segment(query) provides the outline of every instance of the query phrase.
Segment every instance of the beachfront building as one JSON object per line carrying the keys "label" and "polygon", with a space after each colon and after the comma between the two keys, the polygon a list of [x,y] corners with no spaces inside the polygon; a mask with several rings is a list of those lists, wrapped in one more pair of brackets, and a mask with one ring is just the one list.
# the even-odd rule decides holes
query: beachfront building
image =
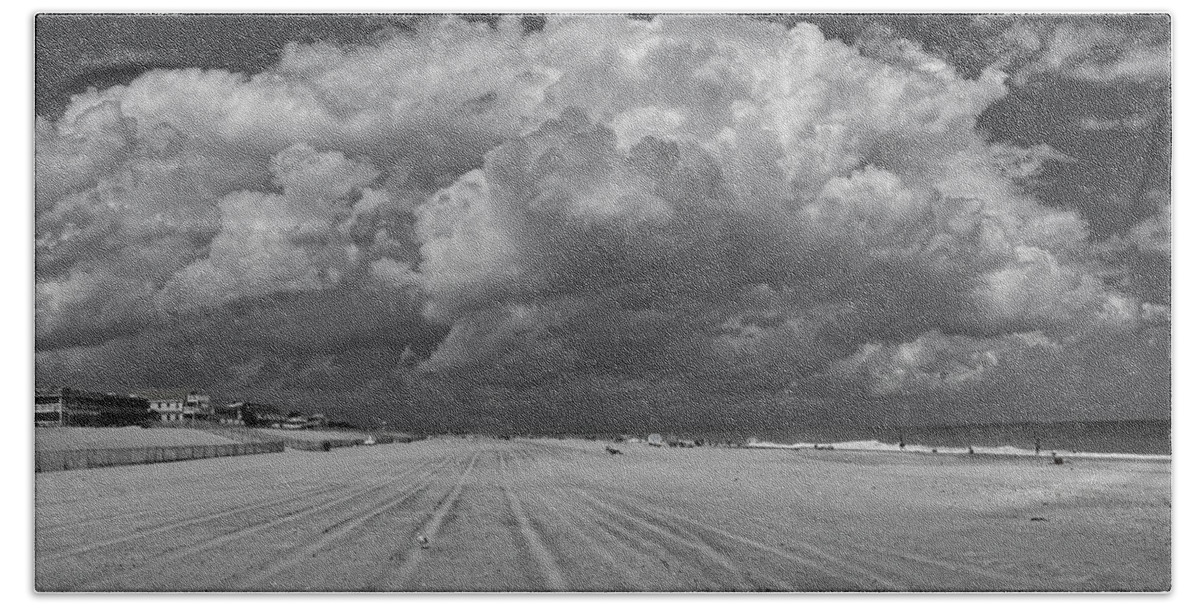
{"label": "beachfront building", "polygon": [[214,417],[219,424],[228,425],[244,425],[245,423],[243,416],[244,402],[236,402],[230,404],[214,406]]}
{"label": "beachfront building", "polygon": [[37,390],[35,394],[35,426],[64,426],[65,414],[61,391],[55,390]]}
{"label": "beachfront building", "polygon": [[148,401],[150,410],[158,417],[161,422],[180,422],[183,418],[185,397],[182,393],[177,394],[167,393],[152,393],[143,395]]}
{"label": "beachfront building", "polygon": [[212,418],[214,413],[210,398],[207,394],[191,391],[186,395],[183,408],[184,419],[193,420],[201,419],[206,420]]}
{"label": "beachfront building", "polygon": [[283,415],[279,410],[273,406],[261,403],[243,402],[240,407],[243,423],[248,426],[274,427],[278,428],[283,422],[287,420],[287,416]]}
{"label": "beachfront building", "polygon": [[286,419],[279,428],[293,430],[303,429],[308,427],[308,421],[307,416],[299,412],[291,412]]}
{"label": "beachfront building", "polygon": [[35,396],[35,426],[109,426],[143,424],[152,420],[148,400],[134,395],[121,395],[77,390],[67,387],[55,390],[36,391]]}

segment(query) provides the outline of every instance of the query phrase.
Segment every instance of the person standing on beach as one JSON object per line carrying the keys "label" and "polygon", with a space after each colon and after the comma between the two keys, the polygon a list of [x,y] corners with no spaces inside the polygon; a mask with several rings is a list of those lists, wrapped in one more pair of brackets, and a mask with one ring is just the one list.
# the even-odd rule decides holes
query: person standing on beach
{"label": "person standing on beach", "polygon": [[1035,455],[1040,455],[1041,446],[1040,439],[1041,438],[1035,438]]}

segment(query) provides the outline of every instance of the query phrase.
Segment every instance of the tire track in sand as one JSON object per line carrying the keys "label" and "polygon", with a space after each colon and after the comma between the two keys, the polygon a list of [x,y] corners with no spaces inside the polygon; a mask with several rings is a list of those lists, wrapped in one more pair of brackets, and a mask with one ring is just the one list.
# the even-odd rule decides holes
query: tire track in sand
{"label": "tire track in sand", "polygon": [[[84,545],[45,552],[46,556],[52,559],[65,559],[96,550],[127,542],[131,542],[148,536],[194,526],[225,517],[234,516],[261,509],[268,509],[284,504],[305,499],[319,498],[362,484],[353,482],[328,486],[315,492],[308,489],[297,491],[284,496],[274,496],[225,510],[200,514],[160,525],[136,528],[125,534],[96,541]],[[106,521],[133,516],[128,514],[117,515],[78,522],[78,525],[93,525],[98,521]],[[422,467],[425,463],[418,463],[410,470],[414,471]],[[56,528],[70,527],[77,524],[64,524]],[[166,512],[170,509],[158,508],[157,512]],[[290,484],[298,480],[292,479],[285,482]],[[39,535],[47,532],[39,529]]]}
{"label": "tire track in sand", "polygon": [[221,511],[180,520],[165,524],[136,529],[127,534],[109,538],[55,552],[48,552],[45,557],[55,560],[65,559],[121,544],[131,542],[155,535],[203,524],[215,520],[252,511],[271,508],[304,498],[320,498],[337,493],[354,484],[341,484],[310,494],[303,492],[281,497],[275,497],[226,511]]}
{"label": "tire track in sand", "polygon": [[[680,514],[640,502],[633,504],[633,499],[625,497],[623,504],[628,508],[670,519],[689,525],[758,551],[767,553],[797,564],[818,570],[826,575],[852,583],[857,588],[863,588],[862,579],[870,579],[886,590],[895,591],[903,590],[905,585],[882,575],[870,569],[821,549],[814,545],[793,539],[788,539],[793,543],[801,546],[814,557],[801,556],[738,534],[733,533]],[[830,569],[825,563],[833,564],[841,567],[844,571]]]}
{"label": "tire track in sand", "polygon": [[327,527],[321,536],[288,550],[289,555],[281,559],[264,564],[257,572],[244,576],[236,576],[228,582],[230,587],[245,590],[250,590],[287,569],[305,561],[315,552],[343,539],[361,526],[387,512],[417,497],[431,486],[437,476],[453,458],[447,456],[430,468],[417,474],[418,479],[398,489],[382,501],[378,501]]}
{"label": "tire track in sand", "polygon": [[520,531],[525,540],[526,548],[537,564],[543,580],[550,591],[567,591],[568,587],[565,578],[554,557],[542,536],[531,522],[524,508],[512,489],[512,480],[513,472],[509,454],[501,452],[504,482],[503,490],[510,513],[516,521]]}
{"label": "tire track in sand", "polygon": [[[911,569],[914,564],[933,568],[934,572],[925,578],[926,580],[947,581],[946,572],[975,579],[987,579],[1003,583],[1006,587],[986,588],[987,591],[1017,590],[1028,589],[1028,585],[1011,576],[994,572],[962,562],[952,562],[932,557],[911,551],[903,551],[883,548],[873,544],[850,541],[849,544],[863,555],[874,555],[908,562],[907,566],[892,561],[890,569],[904,572],[911,578],[914,574]],[[912,590],[933,590],[931,585],[918,583],[907,587]]]}
{"label": "tire track in sand", "polygon": [[[711,562],[734,576],[740,589],[762,589],[762,585],[755,582],[745,570],[722,553],[698,537],[688,538],[675,530],[671,530],[666,523],[632,512],[627,508],[623,509],[619,505],[599,499],[584,490],[575,490],[582,498],[600,510],[610,515],[647,531],[665,540],[694,550]],[[759,578],[766,579],[769,584],[778,589],[790,589],[790,585],[784,581],[764,574],[759,574]]]}
{"label": "tire track in sand", "polygon": [[[433,537],[440,529],[446,517],[456,504],[466,484],[468,478],[472,473],[480,455],[480,451],[475,451],[472,456],[465,470],[449,493],[444,497],[439,505],[426,521],[418,528],[426,538]],[[421,553],[423,549],[417,546],[394,553],[389,558],[389,562],[401,558],[401,567],[390,575],[386,571],[375,584],[371,585],[371,589],[378,589],[399,590],[407,587],[411,578],[420,562]]]}
{"label": "tire track in sand", "polygon": [[[37,528],[38,534],[50,534],[69,529],[74,529],[125,520],[137,521],[141,518],[152,515],[168,515],[177,512],[181,504],[191,504],[197,502],[197,497],[183,498],[172,495],[169,503],[134,511],[123,510],[119,512],[99,514],[61,523],[49,523]],[[245,491],[258,488],[262,481],[254,480],[222,488],[222,494],[239,496]],[[116,502],[96,508],[96,510],[124,509],[125,504]],[[281,482],[281,485],[289,485],[302,481],[302,478],[291,478]],[[46,504],[37,503],[37,510],[44,513],[51,510]],[[255,506],[251,503],[244,503],[232,507],[237,510]],[[57,502],[78,505],[77,501],[63,500]],[[298,497],[304,494],[304,491],[293,494]],[[48,521],[56,518],[46,516]]]}
{"label": "tire track in sand", "polygon": [[[155,567],[164,563],[171,563],[196,554],[215,549],[224,545],[270,529],[280,527],[299,519],[331,510],[337,507],[385,489],[392,485],[399,478],[391,478],[383,482],[366,486],[334,500],[320,500],[280,517],[222,534],[200,543],[156,554],[149,561],[134,568],[116,573],[106,573],[86,579],[75,585],[76,590],[96,586],[102,583],[115,583],[140,572],[153,571]],[[423,463],[406,471],[404,475],[411,475],[422,469],[429,467],[431,463]],[[340,486],[317,494],[322,498],[339,492],[344,486]],[[205,520],[214,518],[206,516]]]}
{"label": "tire track in sand", "polygon": [[[885,566],[883,570],[901,575],[902,580],[887,576],[875,570],[878,566],[865,564],[868,555],[885,556],[940,569],[934,576],[932,580],[944,580],[945,572],[975,577],[980,577],[1008,584],[1014,589],[1022,588],[1017,580],[1012,577],[978,568],[965,563],[949,562],[918,553],[887,549],[871,544],[844,540],[840,542],[857,553],[852,556],[838,556],[816,546],[793,538],[788,541],[801,546],[808,552],[823,560],[857,572],[866,578],[871,579],[891,591],[901,591],[927,588],[923,585],[904,582],[911,580],[912,571],[902,566]],[[758,549],[789,560],[806,564],[817,563],[798,555],[709,525],[691,518],[626,497],[626,504],[630,507],[654,512],[664,517],[674,518],[738,542],[750,545]]]}
{"label": "tire track in sand", "polygon": [[[583,541],[579,546],[586,547],[604,565],[606,570],[620,580],[619,584],[606,587],[603,591],[649,591],[643,585],[639,585],[643,580],[632,575],[627,562],[622,562],[610,548],[613,540],[623,541],[631,550],[634,542],[632,538],[624,537],[620,530],[610,529],[604,524],[600,511],[594,507],[574,498],[568,508],[561,508],[563,520]],[[559,505],[566,505],[569,499],[566,490],[558,490],[555,498]],[[608,532],[610,538],[604,538],[604,532]]]}

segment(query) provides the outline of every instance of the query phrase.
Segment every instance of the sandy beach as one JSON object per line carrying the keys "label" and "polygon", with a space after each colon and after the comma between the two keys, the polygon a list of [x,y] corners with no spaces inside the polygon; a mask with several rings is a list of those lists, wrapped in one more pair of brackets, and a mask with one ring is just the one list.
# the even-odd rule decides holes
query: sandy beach
{"label": "sandy beach", "polygon": [[1121,590],[1160,591],[1170,588],[1171,464],[1157,461],[1079,459],[1057,467],[1045,459],[815,450],[673,449],[621,444],[624,455],[608,456],[601,441],[434,438],[416,443],[342,449],[329,453],[291,451],[251,456],[38,474],[36,480],[36,585],[42,591],[127,590],[497,591],[558,590],[665,591],[824,590]]}

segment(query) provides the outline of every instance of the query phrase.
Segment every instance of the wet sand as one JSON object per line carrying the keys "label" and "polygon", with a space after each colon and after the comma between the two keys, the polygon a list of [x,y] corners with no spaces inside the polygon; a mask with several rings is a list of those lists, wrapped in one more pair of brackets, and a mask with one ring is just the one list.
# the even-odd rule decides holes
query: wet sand
{"label": "wet sand", "polygon": [[608,455],[601,441],[432,438],[426,441],[319,452],[297,452],[40,474],[36,478],[36,583],[39,590],[239,590],[390,591],[653,590],[658,591],[817,590],[1164,590],[1170,587],[1170,462],[1081,459],[1059,467],[1044,459],[807,450],[673,449],[621,444],[624,455]]}

